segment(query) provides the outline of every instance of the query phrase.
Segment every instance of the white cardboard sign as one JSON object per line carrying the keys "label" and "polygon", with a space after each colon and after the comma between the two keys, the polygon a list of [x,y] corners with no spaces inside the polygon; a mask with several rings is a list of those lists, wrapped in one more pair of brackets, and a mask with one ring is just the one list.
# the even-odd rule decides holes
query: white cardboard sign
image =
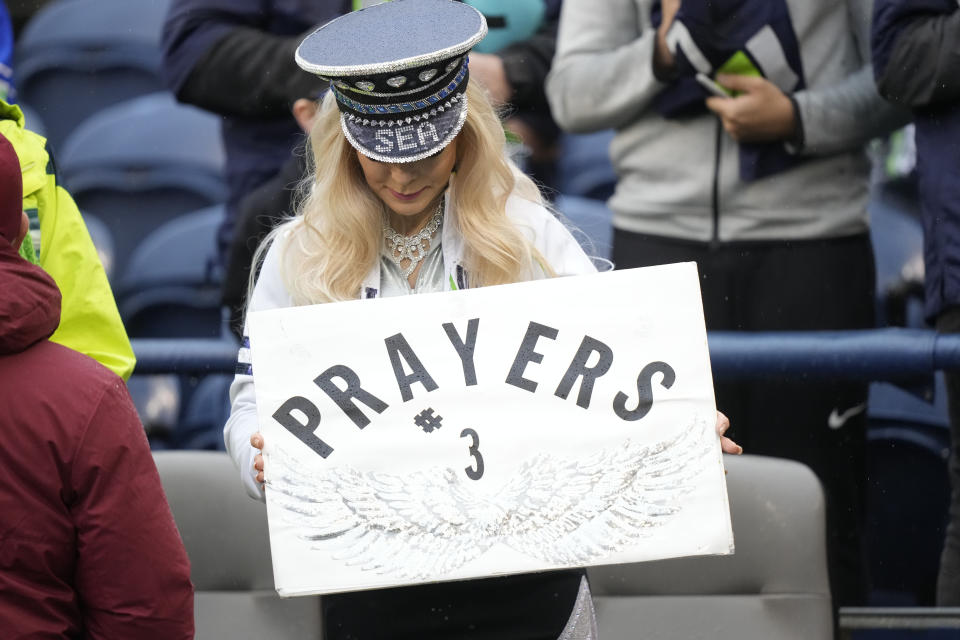
{"label": "white cardboard sign", "polygon": [[686,263],[469,290],[254,312],[249,319],[259,421],[265,442],[268,518],[276,589],[284,596],[326,593],[691,555],[732,553],[733,542],[722,459],[715,428],[715,405],[696,265]]}

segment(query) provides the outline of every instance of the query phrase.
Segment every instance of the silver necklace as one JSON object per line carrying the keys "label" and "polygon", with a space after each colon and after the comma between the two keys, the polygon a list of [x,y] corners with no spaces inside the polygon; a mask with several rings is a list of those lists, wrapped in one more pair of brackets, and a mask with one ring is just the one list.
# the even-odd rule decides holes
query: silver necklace
{"label": "silver necklace", "polygon": [[[403,271],[403,277],[408,277],[429,252],[431,245],[431,238],[439,227],[442,221],[444,199],[441,199],[436,210],[428,224],[415,235],[407,236],[401,234],[392,228],[385,219],[383,233],[388,257]],[[403,260],[409,260],[409,266],[404,268],[400,265]]]}

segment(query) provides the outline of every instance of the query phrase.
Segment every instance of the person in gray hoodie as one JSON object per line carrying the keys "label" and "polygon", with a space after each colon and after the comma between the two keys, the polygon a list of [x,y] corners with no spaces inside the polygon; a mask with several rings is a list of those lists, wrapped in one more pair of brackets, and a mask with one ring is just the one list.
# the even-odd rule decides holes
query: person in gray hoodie
{"label": "person in gray hoodie", "polygon": [[[556,121],[569,132],[616,129],[609,153],[620,180],[609,203],[614,215],[614,261],[618,269],[694,260],[700,269],[707,327],[712,330],[809,330],[873,327],[875,275],[867,212],[869,162],[864,151],[867,140],[905,121],[905,115],[879,98],[868,61],[871,0],[608,0],[600,12],[592,0],[566,0],[562,10],[557,53],[546,89]],[[717,385],[717,400],[728,412],[744,450],[797,459],[813,467],[827,492],[830,565],[835,603],[859,604],[865,596],[861,540],[865,486],[865,384],[820,384],[767,379],[762,382]]]}

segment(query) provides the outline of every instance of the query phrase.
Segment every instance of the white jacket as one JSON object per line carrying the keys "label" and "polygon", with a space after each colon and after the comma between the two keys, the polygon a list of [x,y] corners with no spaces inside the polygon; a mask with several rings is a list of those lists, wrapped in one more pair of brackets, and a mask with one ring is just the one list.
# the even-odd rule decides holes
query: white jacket
{"label": "white jacket", "polygon": [[[251,497],[264,500],[263,488],[256,482],[253,462],[258,451],[250,445],[250,437],[259,430],[256,410],[254,381],[247,328],[238,357],[237,373],[230,389],[231,414],[224,428],[226,449],[239,469],[243,485]],[[559,276],[595,273],[596,268],[566,227],[542,206],[513,195],[507,202],[506,211],[508,216],[535,246]],[[268,252],[248,306],[248,312],[293,306],[292,299],[284,284],[281,269],[284,240],[300,221],[290,221]],[[463,241],[458,232],[448,196],[441,237],[445,276],[451,290],[469,287],[469,278],[463,267]],[[380,266],[378,260],[365,279],[360,298],[379,298],[380,280]],[[547,277],[540,265],[531,265],[526,281]]]}

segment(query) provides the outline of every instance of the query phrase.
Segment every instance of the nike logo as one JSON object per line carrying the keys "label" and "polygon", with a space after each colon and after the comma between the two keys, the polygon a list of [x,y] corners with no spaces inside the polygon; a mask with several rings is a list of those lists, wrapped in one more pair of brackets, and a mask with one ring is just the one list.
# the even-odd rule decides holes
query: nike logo
{"label": "nike logo", "polygon": [[867,407],[866,402],[855,406],[841,413],[835,408],[831,411],[827,422],[829,429],[837,430],[844,426],[849,419],[865,411]]}

